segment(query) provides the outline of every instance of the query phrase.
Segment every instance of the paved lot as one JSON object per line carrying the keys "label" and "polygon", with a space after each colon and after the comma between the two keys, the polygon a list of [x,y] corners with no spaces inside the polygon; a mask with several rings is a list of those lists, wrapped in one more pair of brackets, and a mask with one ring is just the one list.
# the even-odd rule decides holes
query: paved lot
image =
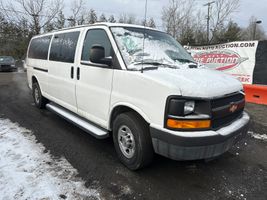
{"label": "paved lot", "polygon": [[[265,200],[267,197],[267,141],[253,138],[249,135],[242,141],[218,159],[208,162],[203,161],[185,162],[181,162],[173,161],[157,155],[151,167],[135,172],[131,172],[119,163],[116,156],[111,139],[101,140],[97,140],[58,116],[46,110],[41,111],[35,108],[31,95],[26,82],[26,74],[22,72],[20,73],[0,73],[0,117],[9,119],[34,132],[37,139],[55,158],[64,156],[73,167],[77,169],[80,177],[86,182],[86,186],[99,189],[103,198],[108,199],[183,199],[254,199],[260,199]],[[261,134],[267,134],[267,106],[248,104],[247,109],[252,116],[252,120],[250,128],[250,133]]]}

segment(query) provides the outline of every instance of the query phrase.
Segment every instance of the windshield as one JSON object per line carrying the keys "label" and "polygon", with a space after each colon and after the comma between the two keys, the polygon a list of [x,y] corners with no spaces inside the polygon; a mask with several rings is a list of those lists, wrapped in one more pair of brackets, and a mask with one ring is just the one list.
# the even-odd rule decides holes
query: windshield
{"label": "windshield", "polygon": [[[169,35],[165,33],[158,31],[148,29],[129,27],[112,27],[111,30],[121,52],[128,69],[140,70],[143,64],[157,65],[155,66],[160,67],[164,67],[181,68],[181,66],[191,64],[195,62],[189,53],[173,38]],[[143,39],[145,35],[145,40]]]}
{"label": "windshield", "polygon": [[0,56],[0,62],[14,62],[14,61],[13,57],[9,56]]}

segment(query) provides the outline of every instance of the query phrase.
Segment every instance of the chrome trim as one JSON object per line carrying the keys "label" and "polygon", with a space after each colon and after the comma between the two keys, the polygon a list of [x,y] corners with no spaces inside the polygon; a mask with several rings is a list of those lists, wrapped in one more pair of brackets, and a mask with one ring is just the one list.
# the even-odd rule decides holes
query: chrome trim
{"label": "chrome trim", "polygon": [[65,109],[55,105],[49,104],[47,104],[46,107],[49,110],[61,116],[72,123],[76,125],[88,133],[94,136],[99,139],[108,137],[109,135],[107,130],[102,129],[87,121],[66,110]]}

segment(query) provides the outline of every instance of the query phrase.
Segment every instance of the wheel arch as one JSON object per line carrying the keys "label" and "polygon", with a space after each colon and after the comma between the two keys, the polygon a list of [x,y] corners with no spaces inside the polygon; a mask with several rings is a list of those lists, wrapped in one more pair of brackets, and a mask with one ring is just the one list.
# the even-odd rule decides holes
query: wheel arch
{"label": "wheel arch", "polygon": [[39,84],[37,77],[33,75],[31,79],[32,83],[31,81],[31,85],[34,85],[32,84],[37,82]]}
{"label": "wheel arch", "polygon": [[113,123],[115,119],[119,114],[132,111],[139,115],[147,124],[150,124],[150,120],[148,116],[140,109],[137,107],[130,104],[124,103],[121,103],[114,105],[111,110],[109,117],[108,128],[111,132],[113,128]]}

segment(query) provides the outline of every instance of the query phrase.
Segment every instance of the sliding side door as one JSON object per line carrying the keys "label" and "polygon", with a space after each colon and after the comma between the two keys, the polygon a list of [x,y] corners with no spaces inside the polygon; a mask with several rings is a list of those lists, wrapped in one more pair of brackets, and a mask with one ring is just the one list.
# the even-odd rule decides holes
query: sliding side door
{"label": "sliding side door", "polygon": [[75,57],[76,49],[79,38],[80,33],[80,30],[71,31],[60,33],[56,33],[53,38],[50,50],[48,76],[48,86],[50,98],[51,100],[68,109],[74,112],[77,112],[76,96],[75,91],[75,87],[76,79],[75,75],[77,66],[75,66]]}

